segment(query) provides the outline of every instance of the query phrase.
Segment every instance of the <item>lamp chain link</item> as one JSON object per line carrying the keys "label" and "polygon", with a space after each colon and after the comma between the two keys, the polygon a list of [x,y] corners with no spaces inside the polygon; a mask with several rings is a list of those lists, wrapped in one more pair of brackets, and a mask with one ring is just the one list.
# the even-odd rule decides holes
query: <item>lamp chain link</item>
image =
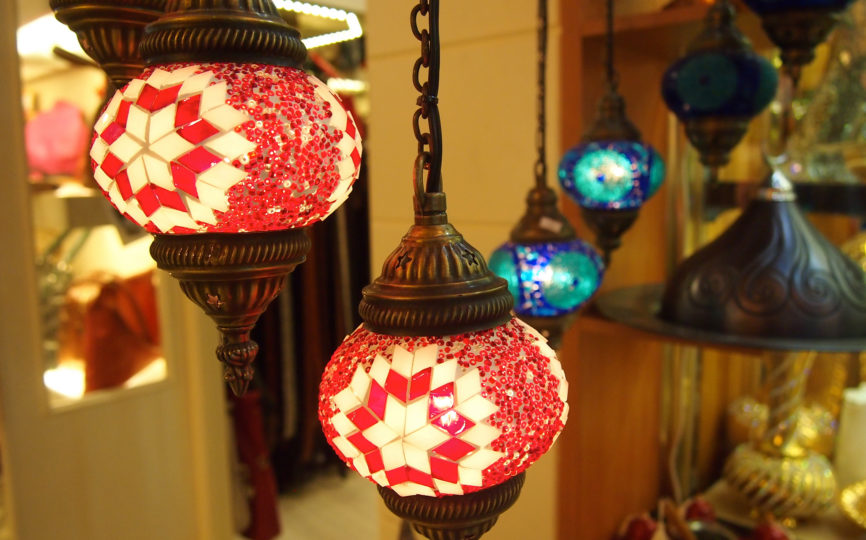
{"label": "lamp chain link", "polygon": [[548,9],[547,0],[538,0],[538,61],[537,86],[538,90],[537,103],[537,126],[536,139],[537,159],[535,166],[536,187],[541,188],[546,187],[547,168],[546,151],[546,67],[548,32]]}
{"label": "lamp chain link", "polygon": [[[421,0],[411,11],[410,21],[413,34],[421,43],[421,55],[414,64],[412,77],[414,86],[421,95],[417,99],[418,108],[413,117],[413,130],[418,143],[418,155],[415,163],[417,176],[421,169],[427,172],[426,193],[438,193],[443,191],[441,174],[442,154],[442,139],[438,100],[440,59],[439,24],[439,0]],[[419,17],[428,17],[428,28],[419,29]],[[422,68],[426,69],[426,81],[421,82]],[[422,119],[427,121],[427,131],[423,132]],[[416,198],[420,195],[416,186]],[[422,181],[416,177],[416,182]]]}
{"label": "lamp chain link", "polygon": [[607,24],[606,39],[606,65],[609,90],[613,93],[618,89],[619,77],[615,69],[614,56],[614,4],[613,0],[607,0],[606,19]]}

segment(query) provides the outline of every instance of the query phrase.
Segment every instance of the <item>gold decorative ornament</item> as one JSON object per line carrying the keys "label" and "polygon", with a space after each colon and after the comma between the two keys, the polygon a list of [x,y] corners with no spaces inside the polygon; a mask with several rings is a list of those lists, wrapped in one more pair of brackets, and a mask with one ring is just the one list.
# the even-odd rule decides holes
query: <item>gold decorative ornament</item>
{"label": "gold decorative ornament", "polygon": [[852,485],[844,489],[840,497],[840,506],[844,514],[852,521],[862,528],[866,530],[866,480]]}
{"label": "gold decorative ornament", "polygon": [[[846,353],[825,353],[819,359],[816,352],[802,353],[816,358],[807,379],[804,402],[796,411],[795,432],[792,437],[799,445],[829,457],[833,454],[842,394],[846,385],[850,355]],[[734,445],[760,440],[764,435],[767,426],[768,410],[767,404],[752,396],[743,396],[733,401],[728,408],[726,426],[729,441]]]}
{"label": "gold decorative ornament", "polygon": [[725,466],[723,475],[728,484],[755,508],[779,518],[802,519],[812,517],[829,507],[836,497],[836,480],[831,466],[826,457],[813,451],[799,439],[800,407],[803,399],[808,369],[814,358],[813,354],[768,353],[766,358],[769,389],[768,428],[759,440],[740,445],[729,458]]}

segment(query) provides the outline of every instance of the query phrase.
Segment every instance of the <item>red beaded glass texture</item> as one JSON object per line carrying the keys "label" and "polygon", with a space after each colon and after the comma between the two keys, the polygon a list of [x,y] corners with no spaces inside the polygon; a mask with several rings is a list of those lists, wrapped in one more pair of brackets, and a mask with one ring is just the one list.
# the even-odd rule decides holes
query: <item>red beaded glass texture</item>
{"label": "red beaded glass texture", "polygon": [[184,63],[151,67],[115,94],[97,121],[90,154],[95,179],[115,207],[128,218],[153,233],[262,232],[303,227],[324,219],[345,201],[360,170],[362,148],[360,134],[352,116],[326,84],[298,69],[268,65],[225,63],[195,64]]}
{"label": "red beaded glass texture", "polygon": [[320,389],[319,415],[327,440],[346,464],[365,477],[404,496],[419,495],[434,496],[461,495],[496,485],[525,470],[552,446],[567,421],[567,383],[560,363],[542,335],[514,317],[510,322],[489,330],[447,337],[397,337],[370,332],[362,326],[344,340],[325,369]]}

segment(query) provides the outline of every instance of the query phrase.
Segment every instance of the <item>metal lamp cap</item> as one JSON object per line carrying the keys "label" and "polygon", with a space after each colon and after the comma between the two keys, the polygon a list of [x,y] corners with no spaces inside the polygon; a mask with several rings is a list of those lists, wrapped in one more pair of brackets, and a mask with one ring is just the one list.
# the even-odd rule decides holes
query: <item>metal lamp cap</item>
{"label": "metal lamp cap", "polygon": [[451,335],[483,330],[495,327],[510,320],[513,302],[505,281],[490,272],[483,256],[463,239],[462,235],[443,218],[413,225],[384,263],[381,275],[363,290],[363,297],[359,310],[367,328],[372,331],[390,335],[422,336],[427,335]]}
{"label": "metal lamp cap", "polygon": [[573,240],[577,237],[574,229],[557,207],[557,196],[554,190],[546,186],[532,188],[526,198],[527,210],[512,231],[510,237],[512,242],[524,244],[548,242],[560,242]]}
{"label": "metal lamp cap", "polygon": [[584,141],[640,141],[641,133],[627,117],[625,100],[612,86],[607,93],[603,96],[599,104],[597,118],[591,128],[584,136]]}
{"label": "metal lamp cap", "polygon": [[201,62],[228,62],[253,63],[299,67],[306,58],[306,49],[300,38],[299,32],[288,25],[270,0],[168,0],[165,14],[147,27],[140,46],[141,54],[149,64],[159,64],[188,61]]}

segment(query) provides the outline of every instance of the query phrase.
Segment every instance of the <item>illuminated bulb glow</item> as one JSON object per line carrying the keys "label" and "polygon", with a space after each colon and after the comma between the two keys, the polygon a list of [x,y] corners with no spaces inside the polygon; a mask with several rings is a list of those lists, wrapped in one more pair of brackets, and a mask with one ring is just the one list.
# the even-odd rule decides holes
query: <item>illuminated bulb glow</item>
{"label": "illuminated bulb glow", "polygon": [[36,56],[51,57],[55,46],[81,56],[85,55],[74,32],[60,22],[51,14],[47,14],[19,27],[16,33],[17,49],[20,56]]}
{"label": "illuminated bulb glow", "polygon": [[339,31],[301,39],[308,50],[358,38],[363,35],[363,30],[356,13],[309,3],[290,0],[275,0],[276,8],[322,18],[344,22],[347,24],[347,29]]}
{"label": "illuminated bulb glow", "polygon": [[55,368],[46,370],[43,374],[43,382],[46,388],[58,394],[71,399],[79,399],[85,394],[85,377],[83,365],[61,365]]}

